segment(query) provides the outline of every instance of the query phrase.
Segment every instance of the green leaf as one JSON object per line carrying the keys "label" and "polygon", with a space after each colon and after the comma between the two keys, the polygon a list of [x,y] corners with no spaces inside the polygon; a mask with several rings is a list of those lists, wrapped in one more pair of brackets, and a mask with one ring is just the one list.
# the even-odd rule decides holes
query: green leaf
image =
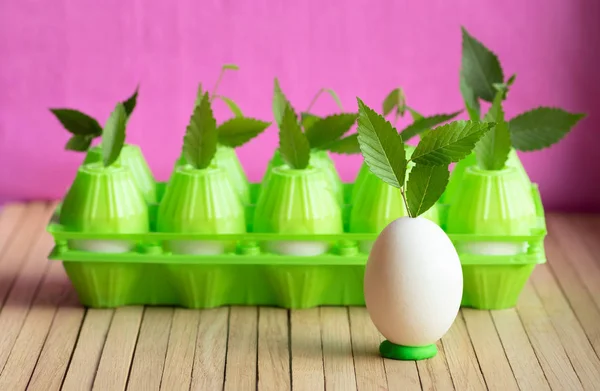
{"label": "green leaf", "polygon": [[222,70],[239,70],[239,67],[237,65],[233,64],[226,64],[222,66]]}
{"label": "green leaf", "polygon": [[539,150],[550,146],[556,143],[566,136],[580,120],[587,115],[580,113],[570,113],[562,109],[546,107],[540,107],[524,113],[510,120],[509,124],[512,146],[521,151],[528,151]]}
{"label": "green leaf", "polygon": [[476,144],[480,139],[494,124],[470,121],[456,121],[441,126],[434,129],[421,139],[411,157],[414,162],[424,165],[447,165],[453,162],[457,162],[470,154]]}
{"label": "green leaf", "polygon": [[397,88],[393,90],[385,97],[385,98],[383,102],[383,115],[386,116],[390,114],[399,104],[400,100],[400,90],[401,89]]}
{"label": "green leaf", "polygon": [[277,125],[281,126],[286,107],[291,106],[290,102],[288,100],[281,89],[278,79],[274,79],[274,91],[273,102],[272,102],[274,117]]}
{"label": "green leaf", "polygon": [[466,81],[464,76],[461,73],[460,78],[460,91],[464,101],[470,119],[474,121],[479,121],[481,118],[481,112],[479,100],[475,95],[474,91],[470,88]]}
{"label": "green leaf", "polygon": [[137,104],[137,101],[139,89],[139,85],[138,85],[135,90],[132,96],[131,96],[126,100],[123,103],[127,116],[128,117],[130,117],[135,108]]}
{"label": "green leaf", "polygon": [[217,146],[218,135],[215,118],[212,111],[208,91],[203,96],[198,106],[196,106],[188,124],[184,138],[183,153],[187,163],[198,169],[204,169],[209,166],[216,152]]}
{"label": "green leaf", "polygon": [[358,132],[335,141],[322,147],[321,149],[326,150],[333,153],[342,154],[357,154],[361,153],[360,146],[358,139]]}
{"label": "green leaf", "polygon": [[79,111],[70,109],[49,109],[61,123],[66,130],[75,135],[90,135],[96,137],[102,135],[102,128],[95,119]]}
{"label": "green leaf", "polygon": [[243,114],[241,110],[237,104],[232,100],[231,99],[224,96],[218,95],[217,98],[223,101],[228,107],[233,114],[237,117],[243,117]]}
{"label": "green leaf", "polygon": [[516,78],[516,74],[514,74],[511,76],[510,77],[506,83],[506,84],[509,88],[514,82]]}
{"label": "green leaf", "polygon": [[467,84],[473,91],[476,96],[488,102],[492,102],[495,96],[495,91],[493,87],[493,83],[502,83],[504,80],[503,73],[497,56],[467,32],[463,26],[462,31],[462,57],[461,74],[464,78]]}
{"label": "green leaf", "polygon": [[80,152],[84,152],[88,150],[94,137],[90,136],[78,135],[73,135],[68,141],[66,145],[65,144],[65,149],[68,150]]}
{"label": "green leaf", "polygon": [[406,103],[406,99],[402,88],[396,88],[389,93],[386,97],[383,102],[383,115],[386,116],[394,110],[397,118],[403,116],[407,108]]}
{"label": "green leaf", "polygon": [[301,114],[301,118],[302,126],[305,131],[312,127],[315,123],[321,119],[321,117],[306,112],[302,112]]}
{"label": "green leaf", "polygon": [[235,117],[225,122],[218,127],[218,142],[223,145],[235,148],[243,145],[260,134],[269,127],[270,123],[251,118],[243,117]]}
{"label": "green leaf", "polygon": [[118,103],[108,119],[102,133],[102,151],[103,163],[105,167],[112,165],[118,158],[125,141],[125,134],[127,118],[127,114],[123,103]]}
{"label": "green leaf", "polygon": [[401,137],[393,127],[385,118],[366,106],[360,98],[357,98],[359,107],[358,126],[358,140],[363,157],[372,172],[385,182],[395,187],[399,188],[403,186],[405,181],[407,162],[405,154],[404,144]]}
{"label": "green leaf", "polygon": [[483,170],[500,170],[504,167],[511,148],[511,143],[508,125],[505,120],[505,115],[502,107],[502,103],[505,91],[498,91],[492,105],[484,118],[485,122],[495,122],[496,125],[482,137],[475,147],[475,152],[478,164]]}
{"label": "green leaf", "polygon": [[442,195],[447,185],[449,177],[448,165],[434,166],[430,166],[422,165],[417,163],[412,169],[409,175],[406,194],[407,202],[411,217],[416,217],[422,214],[432,207]]}
{"label": "green leaf", "polygon": [[279,150],[282,158],[292,169],[304,169],[308,166],[310,155],[310,146],[307,138],[297,121],[297,117],[291,106],[286,106],[279,132]]}
{"label": "green leaf", "polygon": [[331,89],[324,89],[324,91],[328,93],[332,98],[335,102],[337,106],[338,106],[340,110],[343,110],[343,107],[341,101],[339,97],[335,91]]}
{"label": "green leaf", "polygon": [[407,109],[411,115],[412,118],[415,122],[425,117],[413,109],[407,106]]}
{"label": "green leaf", "polygon": [[404,142],[408,141],[411,138],[447,121],[454,118],[463,111],[456,111],[458,112],[447,114],[441,114],[428,117],[424,117],[414,122],[403,130],[401,133],[402,138]]}
{"label": "green leaf", "polygon": [[203,89],[201,84],[199,84],[197,90],[195,102],[194,107],[199,106],[203,98],[204,94]]}
{"label": "green leaf", "polygon": [[358,115],[354,113],[343,113],[333,115],[317,120],[312,126],[305,130],[305,133],[311,148],[320,148],[325,145],[337,140],[347,133],[356,121]]}

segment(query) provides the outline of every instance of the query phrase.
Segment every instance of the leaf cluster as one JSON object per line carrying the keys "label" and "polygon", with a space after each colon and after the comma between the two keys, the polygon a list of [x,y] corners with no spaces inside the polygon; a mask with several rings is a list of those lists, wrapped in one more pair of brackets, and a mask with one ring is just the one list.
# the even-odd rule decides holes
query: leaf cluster
{"label": "leaf cluster", "polygon": [[65,149],[80,152],[84,152],[88,150],[93,140],[98,137],[102,137],[102,159],[104,166],[108,167],[116,161],[125,142],[126,134],[126,125],[134,110],[137,104],[139,84],[132,95],[124,101],[118,103],[106,122],[103,129],[97,120],[89,115],[74,109],[58,108],[50,110],[68,132],[72,135],[65,145]]}
{"label": "leaf cluster", "polygon": [[[358,98],[359,113],[358,120],[358,142],[365,161],[371,171],[386,183],[400,189],[410,217],[417,217],[431,208],[443,193],[447,185],[449,176],[449,164],[456,162],[469,155],[477,143],[495,124],[477,121],[456,121],[436,127],[423,136],[411,156],[407,158],[403,136],[382,116],[366,105]],[[415,163],[406,182],[407,169],[409,161]]]}
{"label": "leaf cluster", "polygon": [[496,125],[480,142],[475,149],[478,164],[481,168],[489,170],[501,170],[504,166],[511,148],[523,151],[529,151],[540,150],[551,146],[563,139],[585,115],[580,113],[571,113],[563,109],[548,107],[539,107],[523,113],[510,120],[505,119],[502,105],[507,96],[509,89],[516,79],[514,74],[505,82],[504,75],[498,56],[473,36],[464,28],[462,28],[462,59],[460,73],[460,90],[469,115],[472,120],[479,120],[481,116],[480,100],[493,103],[483,119],[494,121]]}

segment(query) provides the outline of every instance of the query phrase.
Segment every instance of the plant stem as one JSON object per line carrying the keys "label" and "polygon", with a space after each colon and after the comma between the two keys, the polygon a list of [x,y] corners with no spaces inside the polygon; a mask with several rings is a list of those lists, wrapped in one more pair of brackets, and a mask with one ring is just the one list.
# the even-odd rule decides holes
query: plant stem
{"label": "plant stem", "polygon": [[400,117],[400,114],[399,110],[395,110],[394,126],[396,125]]}
{"label": "plant stem", "polygon": [[402,197],[403,200],[405,205],[408,216],[408,217],[412,218],[412,217],[408,204],[406,196],[404,191],[404,187],[401,187],[400,190]]}
{"label": "plant stem", "polygon": [[310,111],[313,106],[316,102],[317,100],[320,96],[325,90],[324,88],[321,88],[313,98],[308,107],[306,111],[308,113],[310,113]]}
{"label": "plant stem", "polygon": [[209,97],[210,102],[212,103],[213,100],[216,95],[217,90],[219,85],[222,80],[224,74],[226,70],[225,68],[222,68],[212,91]]}

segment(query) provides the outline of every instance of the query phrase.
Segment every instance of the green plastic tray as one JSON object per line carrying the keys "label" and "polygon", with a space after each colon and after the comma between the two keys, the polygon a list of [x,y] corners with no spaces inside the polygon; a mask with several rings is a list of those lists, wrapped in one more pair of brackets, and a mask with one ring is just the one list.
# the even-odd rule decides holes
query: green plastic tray
{"label": "green plastic tray", "polygon": [[[363,277],[367,254],[359,253],[357,241],[376,239],[376,234],[345,233],[340,235],[291,235],[250,233],[231,235],[210,235],[163,233],[152,232],[147,234],[95,234],[83,232],[66,232],[58,222],[60,206],[48,227],[56,242],[49,259],[63,261],[64,267],[77,292],[80,300],[85,306],[101,308],[131,305],[174,305],[192,308],[209,308],[227,305],[259,305],[289,308],[305,308],[328,305],[343,306],[364,306]],[[545,256],[543,242],[546,232],[544,213],[537,186],[533,184],[532,191],[537,210],[538,220],[528,236],[510,237],[471,235],[448,235],[455,244],[462,242],[528,242],[527,253],[512,256],[459,254],[463,266],[464,286],[462,305],[482,309],[512,308],[536,264],[545,263]],[[161,242],[174,239],[224,241],[234,240],[238,243],[235,253],[216,256],[176,255],[163,252]],[[329,253],[314,257],[286,256],[262,253],[260,243],[269,240],[316,240],[329,241],[335,244]],[[68,241],[73,239],[114,240],[128,240],[136,243],[136,250],[128,253],[110,254],[69,250]],[[246,211],[248,230],[252,230],[253,207],[249,206]],[[261,184],[251,184],[251,198],[256,201]],[[344,193],[347,201],[352,191],[352,184],[344,184]],[[157,205],[150,205],[151,226],[156,214]],[[165,183],[160,183],[157,190],[159,201],[163,195]],[[349,206],[344,209],[346,229]],[[438,205],[443,220],[445,206]]]}

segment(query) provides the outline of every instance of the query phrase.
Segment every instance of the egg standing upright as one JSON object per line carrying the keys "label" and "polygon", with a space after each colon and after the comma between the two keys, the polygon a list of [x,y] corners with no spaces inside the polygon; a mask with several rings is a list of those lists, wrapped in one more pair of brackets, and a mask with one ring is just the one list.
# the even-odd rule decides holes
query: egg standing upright
{"label": "egg standing upright", "polygon": [[[397,188],[405,205],[408,216],[398,218],[386,226],[374,242],[367,260],[364,278],[364,295],[367,310],[375,326],[386,339],[380,346],[380,353],[387,358],[403,360],[418,360],[434,357],[437,353],[436,342],[450,329],[459,311],[463,292],[463,278],[460,260],[452,241],[437,224],[423,217],[426,211],[436,204],[446,187],[449,175],[449,164],[458,161],[468,155],[479,140],[492,127],[488,123],[476,121],[456,121],[433,129],[425,134],[409,158],[405,155],[405,147],[402,137],[392,125],[358,99],[359,110],[358,125],[358,141],[364,158],[371,171],[383,181]],[[415,164],[407,176],[407,166],[411,163]]]}
{"label": "egg standing upright", "polygon": [[463,282],[461,266],[457,252],[448,237],[438,225],[423,217],[402,217],[389,224],[381,233],[375,242],[369,255],[366,267],[364,281],[364,292],[366,304],[370,317],[377,328],[386,339],[380,346],[380,351],[383,356],[396,359],[415,360],[433,357],[438,352],[435,343],[449,330],[457,315],[461,304]]}

